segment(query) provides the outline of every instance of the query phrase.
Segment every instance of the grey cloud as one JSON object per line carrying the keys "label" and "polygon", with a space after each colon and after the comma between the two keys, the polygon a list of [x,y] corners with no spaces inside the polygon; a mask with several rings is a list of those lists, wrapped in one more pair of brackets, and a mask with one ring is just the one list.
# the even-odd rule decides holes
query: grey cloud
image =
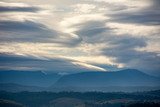
{"label": "grey cloud", "polygon": [[82,23],[73,25],[72,27],[76,27],[80,29],[80,30],[83,29],[81,30],[90,29],[101,27],[104,27],[105,25],[105,21],[98,20],[100,21],[89,21]]}
{"label": "grey cloud", "polygon": [[77,66],[71,63],[72,61],[70,60],[58,58],[53,58],[49,59],[39,58],[31,56],[13,55],[15,54],[7,53],[1,53],[0,56],[0,70],[30,70],[32,71],[39,70],[47,72],[58,72],[56,73],[60,72],[63,73],[63,72],[67,73],[80,72],[86,71],[90,71],[90,69],[85,68],[81,66]]}
{"label": "grey cloud", "polygon": [[81,31],[78,32],[79,35],[87,36],[85,35],[89,36],[92,36],[97,35],[107,30],[106,29],[104,26],[104,28],[102,27],[103,28],[98,28],[88,29]]}
{"label": "grey cloud", "polygon": [[33,58],[29,58],[25,56],[17,55],[10,54],[8,53],[0,53],[0,61],[1,63],[5,62],[9,62],[20,61],[37,61],[41,59]]}
{"label": "grey cloud", "polygon": [[110,21],[118,22],[123,23],[133,23],[137,24],[152,25],[160,25],[160,11],[159,13],[155,12],[156,13],[152,12],[149,12],[145,11],[147,12],[143,12],[129,13],[123,13],[111,15],[113,17]]}
{"label": "grey cloud", "polygon": [[15,21],[0,21],[0,30],[3,31],[27,31],[25,30],[30,31],[40,31],[38,30],[42,31],[41,30],[48,32],[48,30],[44,25],[30,21],[27,21],[27,20],[23,22]]}
{"label": "grey cloud", "polygon": [[40,8],[35,6],[22,4],[23,3],[7,3],[5,0],[4,2],[0,2],[0,10],[1,14],[3,11],[3,13],[12,12],[37,12],[43,9]]}
{"label": "grey cloud", "polygon": [[160,8],[159,5],[160,7],[160,1],[158,0],[153,0],[149,1],[152,3],[152,8]]}
{"label": "grey cloud", "polygon": [[85,36],[92,36],[97,35],[105,31],[106,30],[107,30],[105,26],[105,21],[88,21],[88,22],[80,24],[74,27],[78,27],[80,30],[76,32],[78,35]]}
{"label": "grey cloud", "polygon": [[[135,49],[139,48],[143,48],[147,47],[148,44],[147,43],[148,40],[145,38],[134,37],[130,35],[126,34],[127,35],[120,35],[114,34],[113,29],[106,26],[105,25],[106,22],[104,21],[91,21],[78,26],[80,30],[76,32],[82,39],[83,37],[83,42],[91,44],[99,43],[103,43],[107,46],[103,49],[99,51],[103,52],[100,54],[106,55],[104,56],[116,59],[112,61],[115,63],[120,64],[120,63],[125,65],[125,67],[129,68],[133,68],[141,70],[147,73],[160,75],[159,71],[160,67],[159,65],[160,63],[160,58],[156,52],[153,52],[139,51]],[[111,68],[110,68],[106,65],[99,65],[97,66],[101,66],[104,68],[112,69],[119,69],[115,67]]]}
{"label": "grey cloud", "polygon": [[59,35],[58,34],[56,31],[48,29],[48,28],[41,24],[30,21],[21,22],[15,21],[1,21],[0,24],[0,41],[3,42],[46,42],[51,41],[49,40]]}
{"label": "grey cloud", "polygon": [[142,38],[138,38],[127,36],[119,36],[121,37],[117,37],[112,40],[111,38],[109,42],[108,40],[108,43],[114,45],[114,46],[118,46],[119,49],[126,49],[133,48],[131,49],[139,47],[143,47],[147,46],[146,41]]}
{"label": "grey cloud", "polygon": [[[6,16],[2,14],[2,17],[6,17],[2,19],[0,19],[0,41],[1,43],[10,42],[25,42],[30,43],[28,42],[46,43],[56,43],[62,46],[74,46],[78,45],[81,41],[81,38],[76,37],[78,38],[72,36],[72,35],[58,31],[53,28],[54,29],[51,29],[44,25],[43,24],[32,21],[30,21],[29,17],[26,17],[26,20],[22,21],[17,21],[11,20],[9,16]],[[31,12],[31,13],[40,11],[42,8],[25,4],[19,3],[12,3],[0,2],[0,10],[1,14],[3,11],[4,13],[8,12]],[[15,15],[15,19],[16,17],[16,13]],[[36,14],[39,15],[39,13]],[[7,20],[4,19],[6,18]],[[23,13],[25,14],[27,13]],[[18,16],[17,17],[18,19]]]}
{"label": "grey cloud", "polygon": [[[81,40],[80,38],[76,38],[72,37],[71,36],[70,34],[66,34],[56,30],[47,28],[45,25],[31,21],[27,21],[27,20],[23,22],[15,21],[0,21],[0,41],[3,42],[31,42],[48,43],[57,43],[61,45],[69,46],[73,46],[78,44],[82,41]],[[63,40],[61,37],[60,36],[66,37]],[[66,38],[67,37],[69,38]]]}
{"label": "grey cloud", "polygon": [[94,43],[92,44],[97,43],[103,42],[105,38],[103,33],[107,32],[109,35],[110,30],[113,30],[111,29],[106,27],[105,25],[105,21],[88,21],[88,22],[77,25],[75,27],[79,28],[79,30],[75,32],[76,34],[80,36],[83,40],[83,42],[90,43]]}
{"label": "grey cloud", "polygon": [[130,23],[137,24],[152,25],[160,25],[160,4],[159,0],[153,0],[149,1],[147,0],[145,1],[150,3],[150,6],[148,6],[144,8],[137,9],[136,11],[121,11],[118,13],[117,13],[110,15],[112,17],[110,21],[118,22],[123,23]]}
{"label": "grey cloud", "polygon": [[0,6],[0,12],[36,12],[42,9],[35,7],[8,7]]}
{"label": "grey cloud", "polygon": [[[108,36],[103,40],[110,46],[109,48],[105,48],[102,50],[102,54],[107,55],[105,56],[115,58],[114,62],[116,63],[120,63],[125,64],[125,66],[129,68],[133,68],[141,70],[147,73],[153,74],[156,75],[160,75],[160,71],[159,73],[160,67],[160,57],[158,54],[160,53],[155,52],[139,51],[135,49],[138,48],[143,48],[147,47],[147,40],[146,40],[143,38],[134,37],[130,35],[125,35],[127,36],[121,35],[115,36],[113,35],[117,35],[110,31],[109,34],[105,34]],[[151,2],[150,6],[147,7],[140,10],[140,9],[136,11],[121,11],[108,15],[111,17],[110,22],[123,23],[140,24],[149,26],[152,25],[157,26],[155,25],[160,25],[160,11],[158,11],[160,8],[160,4],[159,0],[154,0],[152,1],[145,1],[147,2]]]}
{"label": "grey cloud", "polygon": [[147,73],[153,74],[157,74],[160,75],[159,73],[160,65],[159,67],[160,62],[160,58],[157,53],[153,52],[140,51],[136,50],[136,48],[145,47],[147,46],[146,41],[144,39],[129,37],[119,37],[121,38],[114,39],[110,41],[109,40],[109,45],[111,45],[111,47],[103,49],[102,52],[105,55],[109,57],[115,58],[114,62],[116,63],[120,63],[125,64],[126,67],[131,68],[135,68],[143,71]]}
{"label": "grey cloud", "polygon": [[[139,69],[147,73],[152,74],[158,76],[160,76],[160,71],[159,73],[160,67],[160,58],[157,54],[159,53],[149,52],[140,52],[140,54],[138,58],[137,57],[137,61],[136,59],[135,62],[131,62],[129,65],[130,67]],[[134,61],[134,59],[132,60]]]}

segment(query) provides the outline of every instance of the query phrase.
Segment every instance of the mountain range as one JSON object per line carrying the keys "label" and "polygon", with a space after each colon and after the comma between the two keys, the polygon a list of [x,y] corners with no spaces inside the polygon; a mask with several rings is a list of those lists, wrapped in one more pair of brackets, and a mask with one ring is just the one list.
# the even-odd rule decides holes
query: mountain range
{"label": "mountain range", "polygon": [[39,71],[21,71],[9,70],[7,71],[0,71],[0,83],[12,83],[21,85],[34,86],[43,87],[47,87],[55,83],[55,82],[62,76],[56,73],[47,74],[43,72]]}
{"label": "mountain range", "polygon": [[148,75],[140,71],[133,69],[125,69],[127,70],[123,70],[114,72],[86,72],[74,74],[67,75],[62,77],[54,84],[55,86],[66,87],[70,86],[81,87],[97,87],[114,86],[158,86],[160,83],[160,79],[156,77]]}
{"label": "mountain range", "polygon": [[17,92],[18,91],[143,91],[147,90],[147,91],[151,90],[160,89],[160,78],[149,75],[135,69],[124,69],[126,70],[107,72],[99,72],[101,71],[95,72],[84,72],[72,74],[64,75],[63,76],[56,73],[48,74],[38,71],[37,72],[27,71],[0,71],[0,86],[1,86],[0,90]]}

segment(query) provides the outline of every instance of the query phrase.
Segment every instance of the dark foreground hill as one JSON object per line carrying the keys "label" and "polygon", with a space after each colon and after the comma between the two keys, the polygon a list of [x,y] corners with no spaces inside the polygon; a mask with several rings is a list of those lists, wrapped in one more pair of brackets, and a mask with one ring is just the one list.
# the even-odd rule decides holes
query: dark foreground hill
{"label": "dark foreground hill", "polygon": [[65,97],[63,98],[58,98],[50,102],[49,103],[46,107],[85,107],[85,102],[82,100],[74,98]]}
{"label": "dark foreground hill", "polygon": [[21,104],[13,101],[8,100],[4,100],[0,99],[0,107],[26,107]]}
{"label": "dark foreground hill", "polygon": [[[87,92],[83,93],[77,92],[61,92],[57,93],[49,92],[21,92],[15,93],[0,91],[0,99],[3,99],[15,102],[17,104],[16,102],[21,103],[21,104],[26,106],[27,107],[144,107],[142,106],[137,106],[140,105],[153,105],[151,106],[143,106],[146,107],[159,107],[160,103],[160,92],[158,89],[157,91],[141,92],[128,93],[120,92],[109,93],[95,92]],[[3,107],[5,106],[1,106],[1,104],[0,102],[0,107]],[[13,106],[8,106],[11,107],[15,107]]]}

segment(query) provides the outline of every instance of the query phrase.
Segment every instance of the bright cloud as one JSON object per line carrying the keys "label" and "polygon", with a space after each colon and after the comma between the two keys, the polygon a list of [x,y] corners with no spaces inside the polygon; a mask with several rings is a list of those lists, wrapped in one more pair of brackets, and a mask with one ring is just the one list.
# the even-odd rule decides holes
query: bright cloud
{"label": "bright cloud", "polygon": [[73,5],[74,11],[80,14],[83,13],[89,13],[93,11],[96,7],[95,5],[89,4],[76,4],[78,5]]}

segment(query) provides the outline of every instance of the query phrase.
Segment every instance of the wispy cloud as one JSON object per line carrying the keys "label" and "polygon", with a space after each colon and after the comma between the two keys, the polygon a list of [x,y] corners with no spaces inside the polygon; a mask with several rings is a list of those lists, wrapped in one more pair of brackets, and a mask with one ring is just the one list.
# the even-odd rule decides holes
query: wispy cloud
{"label": "wispy cloud", "polygon": [[28,5],[27,5],[23,3],[10,3],[0,2],[0,12],[37,12],[41,9],[40,8]]}
{"label": "wispy cloud", "polygon": [[49,72],[54,72],[58,73],[63,72],[70,73],[86,71],[105,71],[105,69],[89,64],[83,63],[73,60],[66,59],[58,57],[56,58],[52,58],[40,57],[29,55],[19,55],[13,54],[15,55],[8,53],[0,53],[0,69],[7,70],[19,70],[26,71],[26,70],[30,71],[35,71],[39,70]]}

